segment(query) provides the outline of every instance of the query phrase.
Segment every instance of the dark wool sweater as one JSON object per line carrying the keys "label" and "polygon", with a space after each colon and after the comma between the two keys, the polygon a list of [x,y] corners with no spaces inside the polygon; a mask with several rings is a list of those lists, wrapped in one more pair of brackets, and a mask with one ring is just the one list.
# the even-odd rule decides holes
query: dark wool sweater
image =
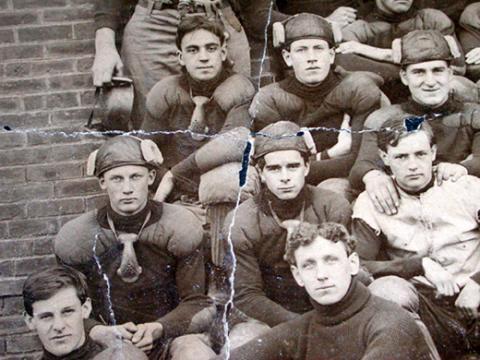
{"label": "dark wool sweater", "polygon": [[[235,305],[246,314],[271,326],[290,320],[312,308],[305,290],[297,285],[291,273],[289,264],[283,259],[287,231],[279,225],[272,214],[268,201],[272,203],[272,208],[280,220],[300,218],[304,201],[305,205],[303,220],[315,224],[319,224],[327,221],[341,223],[348,227],[351,214],[350,204],[341,196],[328,191],[306,186],[301,194],[295,200],[283,201],[277,199],[265,189],[257,196],[244,202],[238,207],[231,235],[237,262],[235,277]],[[224,224],[230,224],[233,213],[230,213]],[[225,234],[229,231],[227,227]]]}
{"label": "dark wool sweater", "polygon": [[[132,283],[126,283],[116,273],[121,261],[122,246],[118,244],[106,220],[107,208],[89,212],[69,222],[62,227],[55,240],[55,253],[61,262],[71,266],[84,273],[87,277],[96,318],[111,324],[121,324],[127,322],[141,323],[157,321],[163,325],[165,337],[174,337],[183,334],[188,327],[192,316],[210,303],[205,295],[203,257],[200,247],[203,237],[203,229],[194,215],[180,206],[150,201],[148,205],[152,217],[133,246],[139,263],[143,270],[138,280]],[[148,212],[144,211],[136,216],[126,218],[119,215],[111,214],[117,231],[138,232]]]}
{"label": "dark wool sweater", "polygon": [[68,354],[63,356],[56,356],[50,353],[45,349],[42,356],[40,360],[90,360],[94,358],[98,354],[102,352],[105,348],[105,347],[93,341],[86,334],[86,340],[84,344],[79,348]]}
{"label": "dark wool sweater", "polygon": [[[350,153],[337,158],[313,162],[307,181],[312,184],[317,184],[323,180],[333,177],[346,177],[355,161],[360,144],[361,136],[358,132],[363,128],[363,123],[369,114],[380,107],[381,92],[378,86],[382,85],[382,79],[373,73],[363,72],[349,73],[337,66],[321,84],[315,87],[310,87],[300,83],[293,77],[287,78],[278,83],[274,83],[261,88],[253,100],[250,109],[250,114],[254,119],[254,130],[258,131],[270,124],[282,120],[288,120],[297,123],[301,126],[339,129],[345,113],[351,116],[352,144]],[[330,130],[312,132],[318,152],[326,150],[336,144],[338,139],[338,133]]]}
{"label": "dark wool sweater", "polygon": [[230,355],[230,360],[273,360],[287,359],[296,360],[387,360],[418,360],[429,359],[429,352],[423,337],[412,316],[395,304],[372,295],[366,287],[354,279],[349,290],[344,298],[338,303],[331,305],[323,306],[313,301],[314,310],[289,322],[280,325],[272,329],[265,334],[232,351]]}
{"label": "dark wool sweater", "polygon": [[[380,109],[371,114],[365,122],[365,129],[378,130],[386,120],[398,114],[402,114],[406,116],[424,116],[432,127],[437,143],[437,162],[443,162],[460,163],[467,168],[469,175],[480,176],[480,105],[471,103],[461,103],[451,98],[446,103],[435,109],[424,107],[411,99],[405,103],[388,106]],[[384,170],[384,166],[378,154],[377,139],[376,131],[363,132],[361,144],[357,159],[350,174],[351,185],[359,190],[364,188],[363,178],[366,173],[374,169]],[[465,160],[470,154],[474,154],[471,159]]]}

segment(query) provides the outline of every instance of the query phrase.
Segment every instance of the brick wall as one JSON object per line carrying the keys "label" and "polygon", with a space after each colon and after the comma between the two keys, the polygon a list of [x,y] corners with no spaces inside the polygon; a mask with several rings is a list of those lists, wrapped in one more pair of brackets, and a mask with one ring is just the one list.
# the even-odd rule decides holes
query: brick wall
{"label": "brick wall", "polygon": [[87,118],[93,97],[90,72],[93,50],[93,0],[0,0],[0,238],[0,359],[31,359],[37,354],[39,343],[36,337],[27,331],[22,320],[21,288],[26,275],[54,263],[52,252],[52,239],[62,224],[71,218],[95,206],[95,202],[103,200],[95,179],[85,180],[85,160],[90,151],[98,147],[101,139],[84,135],[70,136],[62,135],[59,131],[70,134],[81,129]]}
{"label": "brick wall", "polygon": [[[85,179],[85,161],[89,153],[98,147],[103,139],[84,134],[78,134],[87,119],[93,100],[90,70],[93,58],[94,36],[92,22],[94,0],[0,0],[0,260],[0,360],[11,359],[33,359],[38,355],[39,343],[35,335],[29,333],[22,320],[21,288],[26,275],[55,263],[52,253],[52,239],[65,222],[105,201],[95,179]],[[262,44],[252,44],[253,74],[258,74],[263,48]],[[271,81],[267,60],[263,73],[261,84]]]}

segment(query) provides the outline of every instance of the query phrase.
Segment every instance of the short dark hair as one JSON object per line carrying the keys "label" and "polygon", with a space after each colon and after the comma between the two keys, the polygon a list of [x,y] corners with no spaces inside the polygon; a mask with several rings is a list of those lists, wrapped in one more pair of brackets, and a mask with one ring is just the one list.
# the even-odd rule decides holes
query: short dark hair
{"label": "short dark hair", "polygon": [[23,287],[23,298],[25,311],[28,315],[33,316],[33,304],[38,301],[47,300],[63,289],[70,287],[74,288],[82,305],[87,300],[87,285],[85,276],[77,270],[67,266],[61,266],[59,265],[31,275],[26,280]]}
{"label": "short dark hair", "polygon": [[208,18],[203,15],[192,15],[190,16],[185,16],[180,22],[177,29],[176,38],[176,45],[179,50],[181,50],[181,43],[185,35],[196,30],[203,29],[210,32],[215,35],[220,39],[220,43],[223,45],[226,39],[225,32],[225,28],[223,24],[219,19],[215,18]]}
{"label": "short dark hair", "polygon": [[[412,116],[404,116],[406,117],[393,118],[386,121],[381,127],[377,135],[377,145],[380,150],[387,152],[388,146],[396,147],[401,139],[419,131],[424,131],[429,139],[431,147],[436,141],[432,128],[425,119]],[[412,130],[412,128],[407,127],[406,123],[410,121],[414,125]]]}
{"label": "short dark hair", "polygon": [[[268,154],[268,153],[264,155],[257,159],[252,159],[252,164],[256,166],[262,171],[266,164],[264,156]],[[305,165],[309,163],[310,159],[310,158],[309,154],[299,151],[304,161]],[[280,151],[282,150],[277,150]]]}
{"label": "short dark hair", "polygon": [[294,254],[297,249],[302,246],[307,246],[313,242],[318,237],[326,239],[335,243],[342,242],[345,246],[347,255],[350,255],[354,252],[356,243],[354,238],[349,233],[345,227],[341,224],[330,222],[326,222],[318,225],[302,222],[296,227],[287,239],[284,259],[291,265],[296,265],[296,262]]}

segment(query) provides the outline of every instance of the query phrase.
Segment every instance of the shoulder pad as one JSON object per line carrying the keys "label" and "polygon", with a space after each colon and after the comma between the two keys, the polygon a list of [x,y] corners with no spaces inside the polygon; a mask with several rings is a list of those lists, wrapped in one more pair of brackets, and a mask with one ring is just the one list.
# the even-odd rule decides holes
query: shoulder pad
{"label": "shoulder pad", "polygon": [[394,105],[386,106],[376,110],[367,117],[364,124],[364,128],[369,129],[378,130],[383,124],[386,120],[392,116],[397,113],[404,113],[399,104]]}
{"label": "shoulder pad", "polygon": [[251,81],[243,75],[239,74],[234,74],[228,78],[221,84],[218,87],[212,96],[223,111],[227,112],[236,105],[242,104],[251,100],[255,93],[255,89]]}
{"label": "shoulder pad", "polygon": [[146,106],[149,112],[155,117],[156,114],[163,114],[172,105],[176,103],[183,103],[189,100],[190,96],[184,88],[180,86],[181,75],[173,75],[165,78],[156,83],[153,88],[149,92],[146,101]]}

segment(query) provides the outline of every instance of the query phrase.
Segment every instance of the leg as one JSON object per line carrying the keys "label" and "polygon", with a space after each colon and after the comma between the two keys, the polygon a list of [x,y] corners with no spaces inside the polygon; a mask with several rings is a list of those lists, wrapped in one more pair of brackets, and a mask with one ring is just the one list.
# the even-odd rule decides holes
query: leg
{"label": "leg", "polygon": [[270,329],[269,326],[261,322],[252,319],[246,322],[243,322],[233,326],[229,333],[230,347],[232,349],[236,348],[261,335]]}
{"label": "leg", "polygon": [[343,196],[345,198],[351,203],[358,195],[358,191],[356,191],[352,188],[348,179],[346,178],[331,178],[321,182],[317,187],[322,189],[331,191]]}
{"label": "leg", "polygon": [[215,356],[215,354],[211,348],[209,342],[208,337],[204,334],[191,334],[179,337],[173,340],[170,346],[170,355],[172,360],[206,360],[211,358]]}

